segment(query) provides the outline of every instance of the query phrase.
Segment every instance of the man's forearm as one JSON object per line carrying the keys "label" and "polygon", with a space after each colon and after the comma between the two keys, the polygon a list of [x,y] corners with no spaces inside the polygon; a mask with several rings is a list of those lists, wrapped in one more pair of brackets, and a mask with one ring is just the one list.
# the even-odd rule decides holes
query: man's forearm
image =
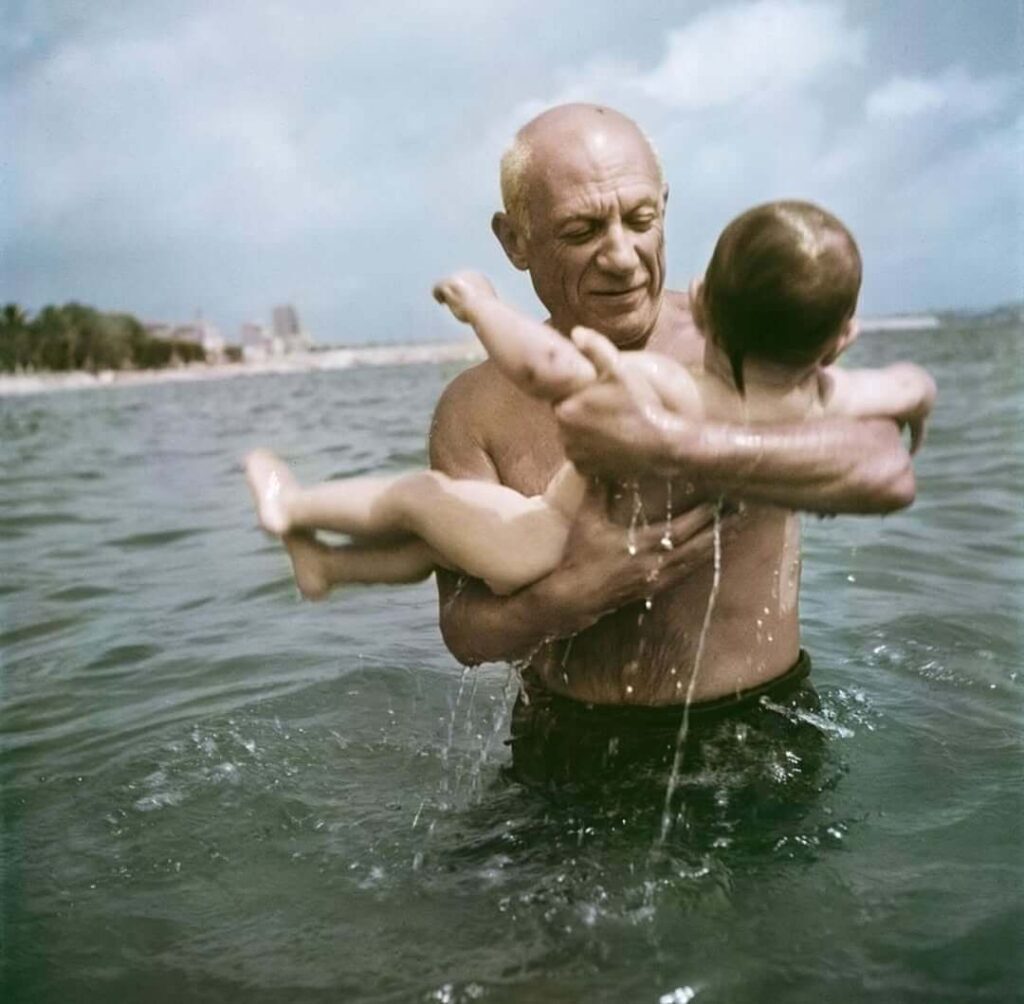
{"label": "man's forearm", "polygon": [[598,612],[588,613],[568,604],[543,580],[510,596],[495,596],[482,583],[471,579],[459,581],[453,573],[438,571],[440,626],[445,645],[462,664],[471,665],[495,661],[527,659],[546,641],[574,634],[598,620]]}
{"label": "man's forearm", "polygon": [[660,473],[690,477],[705,491],[808,511],[843,513],[883,513],[903,508],[913,501],[915,490],[914,472],[895,421],[883,419],[860,420],[830,419],[788,427],[761,428],[689,423],[668,418],[661,425],[663,458]]}
{"label": "man's forearm", "polygon": [[584,472],[606,478],[656,476],[686,479],[704,494],[717,493],[809,511],[880,513],[904,507],[913,500],[915,488],[909,454],[902,444],[897,424],[891,420],[832,418],[786,427],[747,427],[695,422],[651,401],[649,388],[640,385],[637,374],[621,369],[559,404],[555,410],[568,457]]}

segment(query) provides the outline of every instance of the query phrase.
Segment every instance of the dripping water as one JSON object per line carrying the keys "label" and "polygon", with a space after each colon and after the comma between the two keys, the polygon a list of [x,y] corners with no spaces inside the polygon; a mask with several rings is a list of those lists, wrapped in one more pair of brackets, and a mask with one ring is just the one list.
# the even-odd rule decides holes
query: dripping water
{"label": "dripping water", "polygon": [[454,742],[454,735],[457,717],[465,689],[467,680],[471,671],[469,667],[463,667],[460,676],[457,691],[452,706],[447,726],[446,738],[441,753],[442,774],[441,789],[443,796],[447,796],[451,787],[451,781],[449,769],[449,761]]}
{"label": "dripping water", "polygon": [[635,480],[627,483],[632,492],[632,506],[630,520],[627,530],[627,551],[631,557],[638,553],[637,540],[637,529],[643,522],[645,526],[643,499],[640,490],[639,482]]}
{"label": "dripping water", "polygon": [[692,670],[685,697],[682,717],[676,739],[673,762],[667,786],[657,846],[662,846],[667,838],[672,824],[672,803],[682,766],[685,744],[688,733],[690,708],[703,657],[706,640],[721,581],[721,522],[722,502],[721,498],[715,508],[713,529],[714,539],[714,556],[713,579],[700,632]]}

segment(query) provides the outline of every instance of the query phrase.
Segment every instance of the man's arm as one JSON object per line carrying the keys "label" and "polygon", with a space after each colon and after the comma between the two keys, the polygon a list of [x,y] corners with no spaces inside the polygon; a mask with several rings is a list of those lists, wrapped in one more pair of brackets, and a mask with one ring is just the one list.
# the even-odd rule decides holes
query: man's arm
{"label": "man's arm", "polygon": [[[703,506],[675,519],[667,529],[672,546],[665,548],[666,528],[663,524],[638,529],[628,541],[625,528],[611,524],[606,517],[605,490],[596,484],[590,488],[571,530],[561,564],[552,573],[510,596],[496,597],[480,582],[438,569],[440,630],[448,648],[464,664],[530,657],[547,640],[569,636],[588,627],[605,614],[675,584],[713,555],[712,508]],[[453,477],[500,481],[484,444],[476,437],[480,419],[475,415],[473,371],[458,376],[442,395],[435,414],[430,439],[431,466]]]}
{"label": "man's arm", "polygon": [[747,427],[697,422],[675,414],[651,398],[648,387],[625,367],[603,374],[601,380],[557,405],[556,410],[568,456],[584,472],[603,476],[652,475],[687,478],[704,491],[815,512],[884,513],[905,507],[914,500],[915,476],[896,421],[885,419],[833,418],[791,426]]}

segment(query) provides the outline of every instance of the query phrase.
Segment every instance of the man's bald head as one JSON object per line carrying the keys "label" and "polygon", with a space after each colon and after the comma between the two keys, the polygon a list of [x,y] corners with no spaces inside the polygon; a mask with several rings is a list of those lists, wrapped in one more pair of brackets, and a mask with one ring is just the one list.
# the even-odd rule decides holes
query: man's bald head
{"label": "man's bald head", "polygon": [[663,174],[659,158],[649,139],[632,119],[610,108],[586,103],[572,103],[553,107],[532,119],[517,132],[512,144],[502,156],[500,175],[501,193],[505,210],[513,223],[526,237],[530,233],[529,193],[536,171],[544,169],[544,165],[557,159],[556,154],[567,146],[575,145],[583,149],[598,148],[626,141],[633,144],[649,158],[659,182],[663,183]]}
{"label": "man's bald head", "polygon": [[502,186],[505,210],[494,214],[491,227],[514,268],[528,271],[537,296],[549,311],[552,325],[564,333],[579,325],[595,328],[621,346],[638,346],[650,334],[660,315],[664,280],[664,212],[668,192],[652,145],[634,122],[617,111],[592,104],[570,104],[552,108],[523,126],[502,162]]}

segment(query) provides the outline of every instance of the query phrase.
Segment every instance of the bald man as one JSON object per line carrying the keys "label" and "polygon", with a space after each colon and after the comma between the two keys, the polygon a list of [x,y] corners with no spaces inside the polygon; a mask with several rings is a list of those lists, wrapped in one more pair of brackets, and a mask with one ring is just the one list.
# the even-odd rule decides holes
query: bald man
{"label": "bald man", "polygon": [[[516,389],[488,361],[457,376],[438,402],[430,438],[431,465],[453,477],[495,481],[527,495],[541,494],[566,457],[559,429],[560,419],[580,467],[614,479],[638,476],[648,524],[626,532],[638,503],[618,480],[595,482],[572,530],[561,565],[547,577],[511,596],[497,598],[482,585],[439,570],[440,622],[446,645],[465,664],[511,659],[527,664],[524,678],[537,709],[549,698],[568,709],[671,708],[679,702],[680,684],[692,694],[695,720],[706,710],[748,706],[765,693],[779,700],[802,682],[808,667],[800,649],[795,584],[778,578],[798,571],[799,542],[792,528],[784,546],[788,567],[760,561],[765,547],[758,514],[768,505],[825,512],[885,512],[910,504],[915,489],[909,458],[894,422],[845,420],[766,431],[724,426],[687,427],[671,416],[652,414],[638,389],[616,374],[553,409]],[[566,336],[576,324],[602,331],[622,350],[656,350],[686,365],[699,361],[704,350],[685,295],[664,289],[664,221],[668,190],[656,155],[635,123],[613,110],[591,105],[565,105],[544,113],[523,127],[502,162],[503,211],[493,215],[492,228],[514,268],[527,271],[552,326]],[[681,512],[688,492],[746,500],[749,509],[726,533],[721,558],[737,587],[724,593],[712,617],[697,679],[691,677],[713,577],[711,532],[706,508],[667,521],[666,476],[676,479],[670,495]],[[513,748],[531,729],[521,702],[513,729]]]}

